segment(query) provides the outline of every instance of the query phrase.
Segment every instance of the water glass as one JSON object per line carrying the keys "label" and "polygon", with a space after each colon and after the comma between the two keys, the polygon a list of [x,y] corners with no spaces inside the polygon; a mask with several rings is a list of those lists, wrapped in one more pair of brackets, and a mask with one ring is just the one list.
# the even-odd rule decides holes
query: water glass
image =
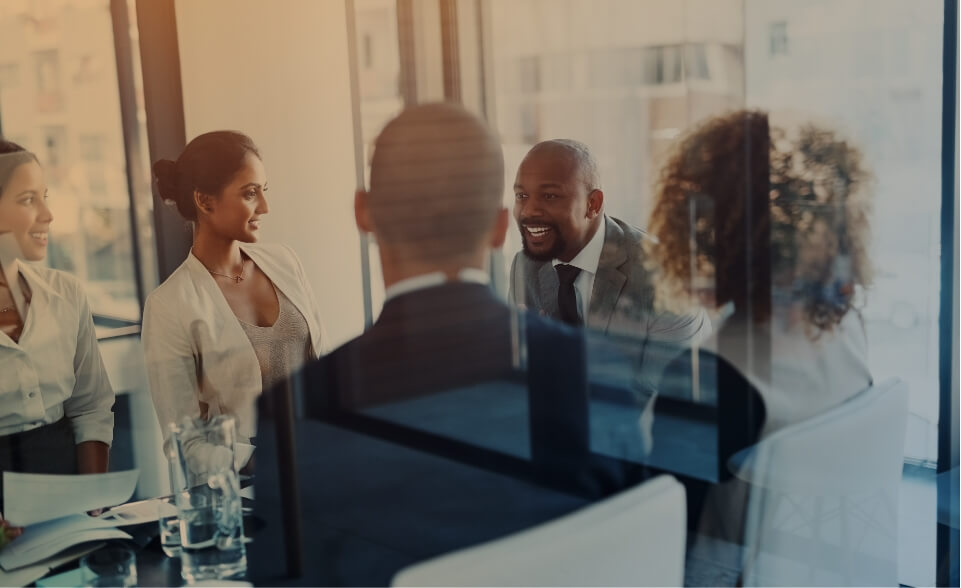
{"label": "water glass", "polygon": [[129,549],[121,546],[108,546],[93,552],[82,558],[80,565],[84,586],[92,586],[131,587],[137,584],[137,570],[134,552]]}
{"label": "water glass", "polygon": [[171,430],[172,451],[177,480],[183,480],[184,488],[174,493],[174,500],[177,507],[181,548],[181,567],[183,579],[190,583],[206,580],[234,578],[246,573],[246,557],[239,480],[235,463],[236,432],[233,417],[220,415],[207,420],[187,419]]}
{"label": "water glass", "polygon": [[181,543],[179,518],[174,495],[169,497],[162,497],[157,499],[158,511],[158,520],[161,546],[165,554],[169,557],[179,557],[181,553]]}

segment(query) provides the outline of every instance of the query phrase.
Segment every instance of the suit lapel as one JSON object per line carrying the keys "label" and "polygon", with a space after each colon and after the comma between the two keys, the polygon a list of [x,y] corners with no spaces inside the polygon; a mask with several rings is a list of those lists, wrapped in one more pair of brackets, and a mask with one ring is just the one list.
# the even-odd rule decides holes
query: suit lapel
{"label": "suit lapel", "polygon": [[627,276],[620,268],[627,260],[626,248],[624,243],[625,237],[620,227],[605,215],[606,229],[605,239],[592,291],[587,326],[602,330],[607,330],[621,293],[627,281]]}

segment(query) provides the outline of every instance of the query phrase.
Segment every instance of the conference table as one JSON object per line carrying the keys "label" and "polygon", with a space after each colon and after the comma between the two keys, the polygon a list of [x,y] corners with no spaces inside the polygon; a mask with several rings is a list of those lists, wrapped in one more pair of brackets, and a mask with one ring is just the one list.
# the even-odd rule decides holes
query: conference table
{"label": "conference table", "polygon": [[579,472],[578,485],[539,476],[532,444],[531,421],[525,395],[507,385],[469,387],[335,415],[323,420],[298,420],[295,425],[296,469],[304,574],[298,578],[287,578],[282,503],[277,460],[264,459],[276,454],[274,422],[259,423],[255,513],[266,525],[254,535],[247,554],[253,582],[271,585],[388,585],[395,573],[414,563],[511,534],[567,514],[664,471],[675,473],[688,487],[712,485],[718,478],[717,426],[710,410],[663,409],[653,420],[654,451],[645,450],[636,425],[642,409],[620,399],[593,393],[590,404],[589,469]]}
{"label": "conference table", "polygon": [[[404,567],[447,552],[501,537],[562,516],[589,503],[586,499],[335,426],[315,421],[297,422],[298,465],[302,494],[303,550],[306,555],[305,573],[299,578],[286,577],[283,533],[275,470],[262,465],[272,448],[272,426],[268,422],[258,436],[260,461],[254,483],[256,498],[246,502],[245,527],[247,534],[248,580],[258,585],[297,585],[366,586],[389,585],[392,577]],[[139,586],[181,586],[180,559],[167,557],[159,546],[156,523],[129,529],[135,540],[119,542],[136,550]],[[54,570],[51,576],[76,567],[76,561]]]}
{"label": "conference table", "polygon": [[[505,397],[494,403],[490,391],[463,390],[374,409],[361,416],[373,422],[400,424],[406,429],[429,429],[431,434],[465,446],[478,445],[483,450],[466,458],[393,440],[375,428],[299,419],[296,424],[297,466],[299,482],[304,574],[297,579],[286,576],[285,544],[276,461],[267,458],[275,453],[273,422],[260,423],[254,502],[248,519],[248,579],[259,585],[389,585],[393,576],[405,567],[445,553],[517,532],[577,510],[599,498],[546,485],[521,470],[502,470],[476,455],[503,455],[523,465],[531,462],[524,403],[516,397]],[[689,438],[688,458],[673,464],[709,479],[714,473],[710,442],[697,436],[711,437],[711,426],[697,419],[659,415],[655,422],[655,449],[660,434],[663,456],[634,454],[635,434],[629,424],[636,423],[637,413],[606,399],[592,401],[592,451],[636,466],[635,460],[670,459],[685,450],[683,439]],[[179,560],[166,557],[160,549],[155,524],[136,531],[139,585],[168,586],[182,584]],[[475,402],[496,406],[469,426],[455,418]],[[692,434],[692,438],[678,434],[677,426]]]}
{"label": "conference table", "polygon": [[[287,578],[279,491],[274,469],[261,458],[257,465],[255,515],[265,523],[248,547],[249,570],[255,583],[274,585],[388,585],[392,577],[404,567],[444,553],[510,534],[576,510],[590,502],[584,498],[326,423],[314,421],[298,421],[296,435],[305,571],[300,579]],[[258,431],[258,453],[270,456],[272,432],[270,422]]]}
{"label": "conference table", "polygon": [[[643,409],[612,387],[594,386],[589,397],[586,440],[592,486],[566,486],[538,476],[531,430],[532,420],[527,394],[507,386],[488,387],[464,388],[355,411],[322,420],[298,419],[295,424],[296,472],[304,572],[297,578],[287,576],[287,554],[274,421],[262,420],[258,429],[255,495],[248,523],[248,579],[259,585],[387,585],[402,568],[452,551],[509,535],[571,512],[661,472],[673,473],[687,486],[690,497],[694,486],[714,484],[719,477],[718,430],[715,406],[660,397],[653,425],[653,449],[637,428]],[[181,585],[179,560],[164,557],[152,529],[145,529],[138,542],[139,585],[148,586]]]}

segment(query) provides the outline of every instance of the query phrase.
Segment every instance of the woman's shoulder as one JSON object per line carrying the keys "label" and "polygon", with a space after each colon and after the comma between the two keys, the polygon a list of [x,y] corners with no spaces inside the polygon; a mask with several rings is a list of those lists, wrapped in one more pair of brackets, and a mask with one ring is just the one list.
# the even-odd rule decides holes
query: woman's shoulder
{"label": "woman's shoulder", "polygon": [[283,243],[271,242],[267,243],[261,242],[256,243],[246,243],[242,245],[242,249],[263,256],[285,261],[294,260],[298,258],[291,247]]}
{"label": "woman's shoulder", "polygon": [[262,264],[267,264],[271,266],[288,270],[296,274],[300,271],[301,263],[298,257],[290,246],[280,243],[254,243],[242,245],[243,250],[254,258],[255,262]]}
{"label": "woman's shoulder", "polygon": [[26,272],[31,272],[44,284],[57,293],[65,296],[72,300],[82,299],[86,298],[86,294],[83,282],[76,276],[66,271],[32,264],[26,268]]}
{"label": "woman's shoulder", "polygon": [[173,303],[183,303],[187,292],[197,289],[193,275],[189,267],[190,257],[179,266],[159,285],[148,294],[145,301],[145,315],[150,308],[155,309],[159,306],[167,306]]}

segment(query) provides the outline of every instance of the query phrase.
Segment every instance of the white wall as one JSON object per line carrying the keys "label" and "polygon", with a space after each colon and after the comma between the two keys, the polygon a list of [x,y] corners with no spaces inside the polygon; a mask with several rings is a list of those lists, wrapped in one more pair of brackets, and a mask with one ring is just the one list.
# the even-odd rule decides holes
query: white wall
{"label": "white wall", "polygon": [[176,0],[176,8],[187,140],[209,130],[234,129],[248,133],[260,147],[267,171],[270,212],[263,226],[263,241],[287,243],[300,255],[316,293],[330,341],[335,346],[362,332],[363,312],[358,234],[353,219],[354,166],[345,5],[342,0],[286,0],[280,3],[257,0]]}

